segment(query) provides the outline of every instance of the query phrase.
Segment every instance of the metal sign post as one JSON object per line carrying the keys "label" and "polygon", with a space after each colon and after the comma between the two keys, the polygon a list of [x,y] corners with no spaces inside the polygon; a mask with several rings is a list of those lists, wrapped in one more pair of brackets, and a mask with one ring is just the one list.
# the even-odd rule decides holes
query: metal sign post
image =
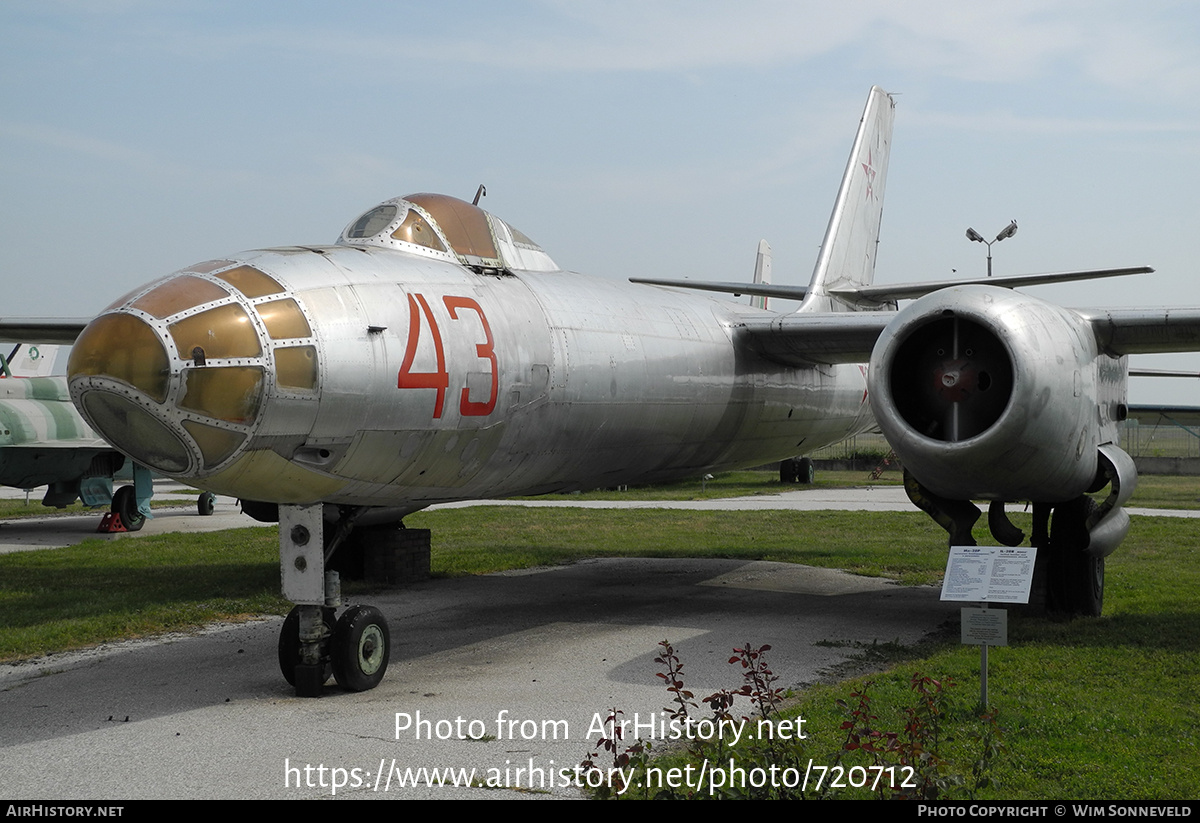
{"label": "metal sign post", "polygon": [[988,705],[988,645],[1007,646],[1007,611],[1002,609],[988,609],[988,603],[1028,604],[1037,549],[1030,547],[999,547],[957,546],[951,548],[944,576],[941,601],[981,602],[981,607],[964,607],[961,611],[962,644],[981,645],[981,690],[980,707],[985,710]]}

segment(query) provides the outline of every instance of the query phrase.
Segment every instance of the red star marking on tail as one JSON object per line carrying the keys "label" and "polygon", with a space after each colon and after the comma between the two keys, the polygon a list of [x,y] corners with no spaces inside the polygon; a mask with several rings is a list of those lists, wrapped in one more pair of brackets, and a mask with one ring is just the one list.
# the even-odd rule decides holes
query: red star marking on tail
{"label": "red star marking on tail", "polygon": [[866,194],[867,199],[874,199],[873,188],[873,183],[876,172],[873,168],[873,158],[870,148],[868,151],[868,159],[867,163],[860,164],[862,167],[867,177]]}

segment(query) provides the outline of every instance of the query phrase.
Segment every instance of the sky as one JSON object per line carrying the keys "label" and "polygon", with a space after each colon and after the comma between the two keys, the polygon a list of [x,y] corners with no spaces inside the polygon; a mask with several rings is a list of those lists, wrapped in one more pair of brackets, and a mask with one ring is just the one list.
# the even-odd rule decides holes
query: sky
{"label": "sky", "polygon": [[[896,96],[897,108],[876,283],[984,275],[987,249],[965,238],[968,225],[990,238],[1015,218],[1018,234],[992,247],[997,275],[1150,264],[1155,275],[1029,289],[1029,293],[1075,306],[1200,305],[1194,253],[1200,208],[1200,6],[1189,2],[887,0],[850,2],[509,0],[505,2],[206,2],[202,0],[8,0],[0,5],[0,258],[4,316],[91,316],[125,291],[187,265],[245,249],[331,242],[359,213],[392,196],[428,190],[470,199],[481,182],[488,190],[481,204],[539,242],[563,268],[605,276],[749,280],[759,238],[772,243],[775,283],[807,284],[869,87],[879,85]],[[1197,382],[1134,379],[1131,402],[1200,404]],[[1137,358],[1132,365],[1200,369],[1198,355]]]}

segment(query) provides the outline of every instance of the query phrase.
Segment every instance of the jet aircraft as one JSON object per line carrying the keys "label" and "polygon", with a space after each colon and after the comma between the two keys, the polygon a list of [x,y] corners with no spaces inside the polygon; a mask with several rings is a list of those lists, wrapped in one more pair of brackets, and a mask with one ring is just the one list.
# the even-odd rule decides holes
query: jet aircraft
{"label": "jet aircraft", "polygon": [[[371,523],[399,523],[406,514],[438,502],[662,481],[790,458],[879,425],[903,462],[909,496],[948,531],[951,544],[971,544],[978,500],[987,500],[993,537],[1009,545],[1024,539],[1003,514],[1006,502],[1030,501],[1049,603],[1067,612],[1099,613],[1105,560],[1129,529],[1123,506],[1137,481],[1132,460],[1119,448],[1117,425],[1126,415],[1126,354],[1200,349],[1200,310],[1069,310],[1017,291],[1017,286],[1149,272],[1148,267],[883,286],[872,283],[894,113],[894,99],[877,87],[870,92],[809,286],[650,280],[625,283],[563,271],[528,235],[474,204],[443,195],[415,194],[386,201],[351,221],[335,244],[246,251],[188,267],[119,298],[81,332],[68,365],[71,396],[86,419],[111,442],[153,469],[201,488],[239,497],[261,519],[279,519],[283,593],[297,605],[281,634],[280,665],[300,695],[319,695],[330,669],[344,687],[374,688],[387,668],[390,640],[386,619],[373,607],[353,607],[335,622],[327,603],[326,562],[351,529]],[[798,310],[785,314],[696,293],[705,290],[801,300]]]}
{"label": "jet aircraft", "polygon": [[26,489],[47,486],[42,502],[47,507],[64,508],[79,498],[87,506],[107,506],[119,516],[124,530],[139,531],[148,516],[152,488],[150,471],[133,463],[133,483],[113,491],[114,475],[126,465],[126,457],[101,438],[83,420],[71,402],[65,375],[66,350],[56,345],[40,346],[17,343],[6,356],[0,353],[0,485]]}

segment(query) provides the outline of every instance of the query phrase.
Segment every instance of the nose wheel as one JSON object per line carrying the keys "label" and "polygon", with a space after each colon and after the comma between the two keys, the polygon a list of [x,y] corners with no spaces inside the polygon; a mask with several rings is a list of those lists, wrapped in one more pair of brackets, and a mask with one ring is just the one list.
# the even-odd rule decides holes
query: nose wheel
{"label": "nose wheel", "polygon": [[327,536],[323,518],[323,504],[278,506],[282,595],[298,604],[284,622],[279,639],[279,662],[285,678],[301,697],[318,697],[331,674],[343,688],[353,691],[366,691],[378,685],[386,673],[390,655],[390,634],[386,619],[377,608],[361,605],[348,608],[335,623],[332,615],[341,603],[340,578],[336,571],[326,569],[326,562],[349,532],[361,509],[344,516]]}
{"label": "nose wheel", "polygon": [[[361,605],[350,608],[335,622],[333,607],[295,606],[285,620],[279,636],[278,656],[281,672],[288,683],[296,688],[297,696],[319,696],[324,685],[332,676],[340,686],[351,691],[367,691],[378,685],[386,673],[390,657],[390,632],[385,618],[377,608]],[[301,635],[302,617],[304,609],[317,609],[321,611],[322,628],[315,639],[310,640],[317,663],[305,664],[305,643]]]}
{"label": "nose wheel", "polygon": [[216,497],[212,492],[202,492],[199,496],[197,502],[197,508],[199,516],[210,516],[214,514]]}
{"label": "nose wheel", "polygon": [[[278,644],[278,658],[281,672],[289,685],[295,686],[297,682],[296,670],[298,665],[302,663],[300,636],[300,617],[303,606],[295,606],[287,616],[281,629]],[[335,626],[334,608],[321,608],[325,642],[320,644],[327,647],[327,639],[332,636]],[[333,672],[327,654],[320,654],[321,664],[320,686],[328,681]]]}
{"label": "nose wheel", "polygon": [[390,634],[386,620],[377,608],[367,606],[355,606],[347,610],[338,621],[331,640],[331,659],[334,678],[342,687],[354,691],[364,691],[374,688],[382,679],[388,666],[390,653]]}

